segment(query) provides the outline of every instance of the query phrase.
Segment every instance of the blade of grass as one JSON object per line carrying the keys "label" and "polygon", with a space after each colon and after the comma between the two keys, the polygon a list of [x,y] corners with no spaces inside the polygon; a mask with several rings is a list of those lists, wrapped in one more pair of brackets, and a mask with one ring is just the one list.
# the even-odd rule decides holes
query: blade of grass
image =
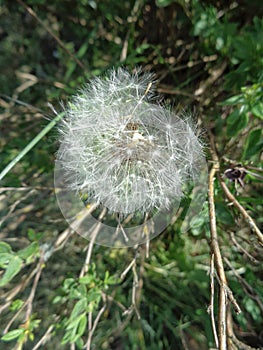
{"label": "blade of grass", "polygon": [[44,136],[55,126],[58,121],[62,119],[66,112],[62,112],[55,117],[38,135],[20,152],[1,172],[0,175],[0,180],[2,180],[11,169],[28,153]]}

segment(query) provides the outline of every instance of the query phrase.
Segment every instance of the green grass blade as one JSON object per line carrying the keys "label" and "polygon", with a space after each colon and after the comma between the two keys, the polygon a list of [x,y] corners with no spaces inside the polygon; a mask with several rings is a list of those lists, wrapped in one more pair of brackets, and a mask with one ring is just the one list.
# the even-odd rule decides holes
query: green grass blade
{"label": "green grass blade", "polygon": [[31,141],[18,155],[4,168],[0,174],[0,180],[2,180],[9,171],[26,155],[42,138],[57,124],[57,122],[61,120],[65,114],[65,112],[61,112],[63,113],[58,114],[45,128]]}

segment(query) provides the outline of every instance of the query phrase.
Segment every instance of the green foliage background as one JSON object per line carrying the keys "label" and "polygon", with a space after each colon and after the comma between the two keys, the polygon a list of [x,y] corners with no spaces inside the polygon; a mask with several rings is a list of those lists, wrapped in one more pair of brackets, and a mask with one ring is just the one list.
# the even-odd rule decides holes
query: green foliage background
{"label": "green foliage background", "polygon": [[[108,68],[124,65],[131,69],[139,65],[156,73],[158,80],[158,92],[178,110],[187,109],[194,112],[207,146],[207,160],[211,165],[210,138],[214,140],[220,160],[220,175],[234,164],[239,164],[262,176],[263,62],[263,26],[261,2],[244,0],[236,2],[220,1],[177,0],[135,1],[81,0],[65,1],[27,0],[23,3],[19,1],[2,1],[0,9],[0,121],[1,171],[55,116],[48,103],[52,104],[57,112],[62,110],[61,103],[67,103],[73,93],[92,77],[104,73]],[[56,245],[57,240],[67,227],[56,203],[53,187],[53,170],[55,153],[59,145],[54,127],[8,174],[1,182],[0,195],[1,226],[0,258],[1,316],[0,327],[3,333],[0,348],[32,350],[50,326],[52,331],[42,349],[82,349],[88,335],[88,314],[91,310],[95,318],[101,308],[104,294],[111,297],[92,338],[92,349],[136,350],[185,349],[215,349],[210,317],[206,310],[210,302],[210,233],[206,215],[201,214],[187,234],[180,231],[180,218],[162,234],[151,242],[149,258],[145,258],[145,247],[140,247],[137,253],[136,267],[140,282],[139,319],[134,312],[123,314],[131,306],[133,278],[131,271],[122,282],[119,277],[135,256],[135,249],[113,249],[95,246],[92,255],[92,266],[86,275],[78,277],[85,260],[88,241],[73,233],[64,243]],[[238,211],[227,202],[217,178],[215,190],[218,235],[229,284],[242,310],[238,316],[233,312],[235,333],[243,343],[256,348],[263,348],[263,315],[262,248],[248,225]],[[228,181],[228,186],[258,225],[262,229],[262,178],[247,173],[244,188]],[[42,272],[34,296],[30,316],[26,323],[25,303],[30,295],[37,267]],[[22,310],[8,328],[8,334],[6,328],[18,310]],[[37,18],[31,15],[27,7],[33,10]],[[45,263],[40,259],[45,251]]]}

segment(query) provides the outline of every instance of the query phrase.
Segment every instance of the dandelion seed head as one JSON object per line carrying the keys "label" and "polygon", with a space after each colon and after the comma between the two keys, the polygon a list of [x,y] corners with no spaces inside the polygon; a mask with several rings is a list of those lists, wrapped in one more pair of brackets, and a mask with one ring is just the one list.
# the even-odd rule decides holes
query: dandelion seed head
{"label": "dandelion seed head", "polygon": [[111,212],[126,213],[132,213],[137,210],[144,212],[148,212],[155,208],[168,208],[175,197],[178,201],[182,195],[182,186],[190,177],[198,173],[198,164],[203,154],[202,145],[189,123],[165,107],[154,103],[155,96],[154,89],[154,76],[150,74],[130,73],[122,68],[111,71],[106,78],[95,78],[76,95],[66,108],[66,116],[60,127],[61,146],[57,156],[61,163],[65,174],[67,186],[78,193],[86,194],[94,200],[108,208]]}

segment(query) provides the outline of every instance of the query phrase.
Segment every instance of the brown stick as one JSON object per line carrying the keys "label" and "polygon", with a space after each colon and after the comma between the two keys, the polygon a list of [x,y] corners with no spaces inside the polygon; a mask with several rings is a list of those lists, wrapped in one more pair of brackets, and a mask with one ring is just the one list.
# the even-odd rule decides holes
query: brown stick
{"label": "brown stick", "polygon": [[252,218],[247,212],[243,206],[239,203],[235,197],[230,191],[225,183],[222,179],[223,178],[219,178],[220,183],[223,190],[225,194],[228,199],[240,212],[248,223],[252,231],[256,234],[259,241],[262,246],[263,244],[263,235]]}
{"label": "brown stick", "polygon": [[41,25],[54,39],[63,50],[75,61],[77,65],[85,71],[86,69],[82,62],[77,58],[68,50],[64,44],[59,38],[58,36],[53,33],[37,15],[33,10],[33,9],[28,6],[21,0],[17,0],[18,3],[25,8],[28,13],[37,20],[37,22],[41,24]]}
{"label": "brown stick", "polygon": [[217,349],[218,347],[218,338],[215,320],[214,313],[214,273],[215,275],[214,268],[214,253],[211,254],[210,267],[210,304],[207,310],[210,315],[212,324],[212,328],[215,342]]}
{"label": "brown stick", "polygon": [[219,293],[218,316],[218,340],[219,350],[227,350],[226,320],[227,294],[225,286],[227,286],[227,282],[226,278],[221,254],[218,242],[216,223],[215,207],[214,200],[214,181],[216,173],[219,169],[219,163],[217,158],[210,172],[209,177],[209,190],[208,195],[209,209],[210,225],[211,247],[211,253],[214,254],[215,262],[216,269],[219,280]]}

